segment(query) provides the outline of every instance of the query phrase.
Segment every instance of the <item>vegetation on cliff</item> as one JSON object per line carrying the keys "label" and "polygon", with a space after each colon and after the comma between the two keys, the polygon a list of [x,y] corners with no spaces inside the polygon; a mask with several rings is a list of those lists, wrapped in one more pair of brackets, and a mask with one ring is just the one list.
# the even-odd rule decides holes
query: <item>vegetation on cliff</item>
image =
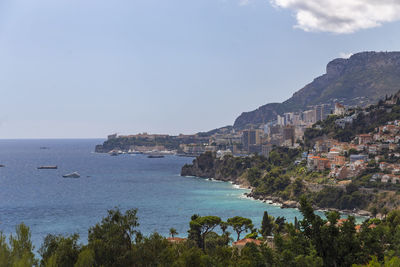
{"label": "vegetation on cliff", "polygon": [[[360,183],[351,184],[346,187],[341,187],[330,185],[325,173],[321,172],[307,171],[304,161],[300,161],[301,157],[301,149],[291,149],[283,147],[275,147],[268,158],[258,155],[246,157],[240,157],[226,156],[220,159],[216,157],[215,153],[208,152],[201,155],[195,159],[192,165],[188,164],[182,167],[181,176],[194,176],[206,178],[214,178],[220,180],[227,181],[252,187],[252,191],[249,196],[262,200],[268,199],[273,199],[279,202],[290,201],[299,201],[300,197],[304,195],[310,199],[313,204],[321,208],[332,208],[344,210],[363,209],[367,208],[375,198],[373,192],[364,192],[360,191]],[[311,187],[320,182],[321,190],[315,191]]]}

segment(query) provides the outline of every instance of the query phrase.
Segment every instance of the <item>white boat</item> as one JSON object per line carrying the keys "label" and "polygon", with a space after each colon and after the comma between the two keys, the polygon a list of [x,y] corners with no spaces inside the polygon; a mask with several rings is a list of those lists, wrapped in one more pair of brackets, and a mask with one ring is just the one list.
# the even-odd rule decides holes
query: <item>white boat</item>
{"label": "white boat", "polygon": [[73,173],[63,175],[62,177],[65,178],[79,178],[80,176],[81,175],[77,172],[73,172]]}

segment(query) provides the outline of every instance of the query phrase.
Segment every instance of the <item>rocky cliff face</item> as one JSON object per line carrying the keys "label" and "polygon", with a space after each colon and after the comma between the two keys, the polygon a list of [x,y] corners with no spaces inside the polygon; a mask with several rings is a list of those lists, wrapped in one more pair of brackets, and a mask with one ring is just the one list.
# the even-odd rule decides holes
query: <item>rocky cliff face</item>
{"label": "rocky cliff face", "polygon": [[238,184],[238,180],[248,166],[244,166],[240,165],[239,167],[235,166],[235,160],[233,157],[227,158],[223,160],[216,158],[215,153],[206,152],[194,159],[192,164],[187,164],[182,167],[181,172],[181,176],[194,176],[204,178],[213,178],[217,180],[226,181],[231,181]]}
{"label": "rocky cliff face", "polygon": [[250,124],[258,125],[275,119],[277,114],[281,114],[285,112],[299,111],[307,109],[307,106],[327,103],[330,104],[339,101],[347,105],[358,105],[363,106],[374,103],[388,95],[396,93],[400,88],[400,52],[364,52],[353,55],[348,59],[336,59],[328,63],[325,74],[317,78],[312,82],[297,92],[289,99],[282,103],[273,103],[262,106],[256,110],[242,113],[235,121],[234,126],[237,130],[243,128]]}

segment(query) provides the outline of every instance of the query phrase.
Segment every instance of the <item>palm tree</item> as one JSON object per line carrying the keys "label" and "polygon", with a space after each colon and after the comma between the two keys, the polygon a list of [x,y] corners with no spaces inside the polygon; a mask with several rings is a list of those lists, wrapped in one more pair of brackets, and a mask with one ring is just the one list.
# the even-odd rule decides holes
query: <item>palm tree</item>
{"label": "palm tree", "polygon": [[174,236],[178,234],[177,230],[174,228],[170,228],[169,233],[172,238],[174,238]]}
{"label": "palm tree", "polygon": [[384,216],[385,220],[386,219],[386,215],[387,215],[389,211],[387,207],[386,206],[382,208],[381,212]]}

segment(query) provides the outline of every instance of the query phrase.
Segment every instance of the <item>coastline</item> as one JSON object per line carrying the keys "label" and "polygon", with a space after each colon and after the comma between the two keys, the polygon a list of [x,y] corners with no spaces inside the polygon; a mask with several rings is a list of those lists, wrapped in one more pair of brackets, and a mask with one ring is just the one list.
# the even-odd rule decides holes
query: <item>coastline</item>
{"label": "coastline", "polygon": [[[206,178],[194,176],[182,176],[185,177],[194,177],[203,179],[215,182],[215,181],[226,182],[232,184],[233,188],[238,189],[250,190],[250,192],[246,192],[242,194],[245,198],[257,201],[271,205],[280,207],[282,209],[294,209],[299,210],[300,205],[299,202],[292,200],[284,200],[279,197],[269,196],[257,197],[252,194],[254,188],[243,183],[239,183],[234,181],[227,181],[219,179],[211,178]],[[324,213],[328,211],[336,211],[343,215],[354,216],[359,219],[365,219],[372,218],[368,211],[360,210],[350,211],[352,210],[341,210],[333,208],[322,208],[314,205],[314,208],[316,211]]]}

